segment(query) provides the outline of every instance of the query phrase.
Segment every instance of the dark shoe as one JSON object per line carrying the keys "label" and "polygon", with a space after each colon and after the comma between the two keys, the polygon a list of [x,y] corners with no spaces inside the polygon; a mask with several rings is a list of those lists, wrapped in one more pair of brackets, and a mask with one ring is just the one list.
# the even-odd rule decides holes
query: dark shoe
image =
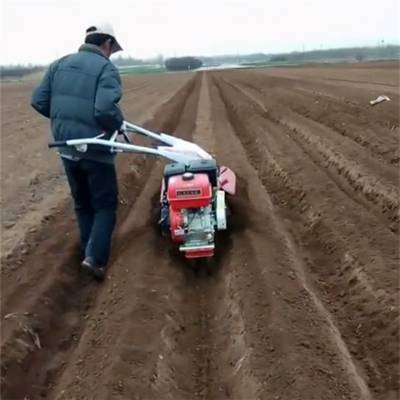
{"label": "dark shoe", "polygon": [[91,257],[87,257],[82,261],[81,265],[84,270],[94,277],[99,280],[103,280],[105,278],[105,274],[106,270],[105,266],[101,266],[97,265]]}

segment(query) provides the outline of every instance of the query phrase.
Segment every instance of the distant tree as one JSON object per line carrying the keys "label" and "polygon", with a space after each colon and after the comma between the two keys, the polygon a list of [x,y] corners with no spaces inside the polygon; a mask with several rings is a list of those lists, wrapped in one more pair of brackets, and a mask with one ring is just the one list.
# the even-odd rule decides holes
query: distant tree
{"label": "distant tree", "polygon": [[270,59],[271,62],[284,62],[288,61],[288,57],[284,55],[274,55],[276,56],[272,56]]}
{"label": "distant tree", "polygon": [[173,57],[175,58],[170,58],[165,60],[165,66],[167,70],[174,71],[191,70],[199,68],[202,66],[202,62],[200,59],[193,57]]}
{"label": "distant tree", "polygon": [[364,56],[363,52],[359,51],[356,54],[356,59],[358,62],[362,62],[365,58],[365,54]]}
{"label": "distant tree", "polygon": [[1,79],[6,78],[21,78],[24,76],[32,73],[41,71],[45,69],[45,67],[41,66],[34,66],[30,63],[29,66],[23,66],[19,65],[15,66],[0,66],[0,77]]}

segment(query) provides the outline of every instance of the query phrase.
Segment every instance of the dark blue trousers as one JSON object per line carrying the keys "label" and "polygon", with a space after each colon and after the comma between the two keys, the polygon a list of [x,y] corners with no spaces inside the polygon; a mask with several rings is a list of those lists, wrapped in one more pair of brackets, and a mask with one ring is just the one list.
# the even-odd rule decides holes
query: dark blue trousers
{"label": "dark blue trousers", "polygon": [[82,253],[83,257],[91,257],[97,265],[106,266],[110,254],[111,240],[116,221],[116,213],[118,202],[118,193],[117,180],[115,166],[111,164],[82,159],[78,161],[74,161],[63,158],[64,167],[71,190],[75,205],[75,209],[80,233],[80,238]]}

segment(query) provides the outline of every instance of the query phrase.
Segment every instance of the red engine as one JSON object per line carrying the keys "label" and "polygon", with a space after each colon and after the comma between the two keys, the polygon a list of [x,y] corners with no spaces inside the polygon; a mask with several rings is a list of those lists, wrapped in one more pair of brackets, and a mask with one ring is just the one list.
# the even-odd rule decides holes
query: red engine
{"label": "red engine", "polygon": [[172,210],[179,211],[184,208],[196,208],[205,207],[209,205],[212,198],[212,188],[207,174],[195,174],[188,172],[182,175],[172,176],[169,180],[167,194],[167,199]]}
{"label": "red engine", "polygon": [[[189,172],[182,175],[173,176],[169,179],[167,193],[167,199],[169,206],[170,231],[172,240],[179,243],[184,243],[187,235],[188,218],[194,212],[205,207],[209,207],[212,201],[212,187],[207,174],[194,174]],[[214,252],[209,249],[205,250],[200,250],[185,251],[185,254],[189,257],[197,257],[212,256]]]}
{"label": "red engine", "polygon": [[200,258],[214,256],[214,247],[215,231],[226,229],[225,192],[234,192],[234,174],[224,166],[220,172],[214,160],[196,160],[187,165],[177,163],[169,164],[165,167],[161,191],[161,211],[160,226],[165,232],[169,232],[173,241],[180,244],[179,248],[187,258]]}

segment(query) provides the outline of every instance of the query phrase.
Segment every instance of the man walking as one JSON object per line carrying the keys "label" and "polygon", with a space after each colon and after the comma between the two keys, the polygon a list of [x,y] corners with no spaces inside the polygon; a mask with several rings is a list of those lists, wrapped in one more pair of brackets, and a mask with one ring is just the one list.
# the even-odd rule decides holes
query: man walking
{"label": "man walking", "polygon": [[[122,126],[123,116],[118,104],[122,94],[120,77],[118,71],[109,59],[112,54],[122,49],[115,37],[114,32],[110,24],[105,23],[89,27],[86,31],[85,42],[75,54],[68,55],[52,63],[39,86],[34,91],[32,97],[32,107],[45,117],[50,118],[52,135],[56,141],[94,137],[102,133],[109,135]],[[74,201],[79,228],[82,253],[82,267],[99,280],[104,278],[110,251],[111,239],[115,224],[118,199],[117,181],[113,154],[99,149],[91,149],[84,153],[77,151],[73,146],[59,149]]]}

